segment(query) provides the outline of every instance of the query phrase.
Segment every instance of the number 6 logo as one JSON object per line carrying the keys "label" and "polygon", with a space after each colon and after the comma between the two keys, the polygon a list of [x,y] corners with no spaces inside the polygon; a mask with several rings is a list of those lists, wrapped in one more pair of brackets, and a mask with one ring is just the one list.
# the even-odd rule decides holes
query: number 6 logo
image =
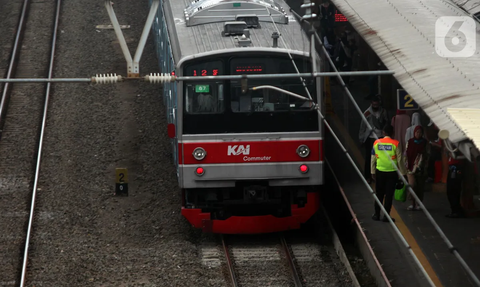
{"label": "number 6 logo", "polygon": [[473,18],[466,16],[446,16],[442,17],[439,17],[435,24],[435,49],[437,54],[442,57],[469,57],[473,56],[476,50],[476,24]]}

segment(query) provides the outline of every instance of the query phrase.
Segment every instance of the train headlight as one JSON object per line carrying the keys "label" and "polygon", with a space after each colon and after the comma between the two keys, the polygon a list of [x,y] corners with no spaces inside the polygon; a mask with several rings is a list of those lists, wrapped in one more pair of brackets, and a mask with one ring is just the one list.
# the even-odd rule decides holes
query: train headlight
{"label": "train headlight", "polygon": [[206,151],[202,148],[201,147],[197,147],[193,152],[193,155],[195,159],[199,160],[199,161],[204,159],[206,155]]}
{"label": "train headlight", "polygon": [[299,156],[303,158],[307,157],[310,153],[310,148],[309,150],[308,146],[304,145],[300,145],[297,149],[297,151],[296,151]]}

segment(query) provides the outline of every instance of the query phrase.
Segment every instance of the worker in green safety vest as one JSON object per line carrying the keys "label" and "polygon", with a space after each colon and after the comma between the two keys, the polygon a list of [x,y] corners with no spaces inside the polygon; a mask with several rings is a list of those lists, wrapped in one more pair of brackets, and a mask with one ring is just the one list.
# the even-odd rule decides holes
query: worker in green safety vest
{"label": "worker in green safety vest", "polygon": [[[376,183],[376,195],[381,202],[383,202],[385,198],[384,207],[389,214],[392,206],[392,205],[395,188],[398,178],[395,166],[397,166],[400,172],[405,176],[406,170],[402,156],[402,151],[398,141],[390,137],[393,135],[393,127],[390,125],[386,125],[383,130],[384,137],[375,141],[372,149],[371,164],[371,169],[372,177]],[[380,220],[380,207],[375,201],[375,212],[371,218],[376,221]],[[382,221],[388,222],[388,218],[384,215]],[[391,221],[396,221],[393,217]]]}

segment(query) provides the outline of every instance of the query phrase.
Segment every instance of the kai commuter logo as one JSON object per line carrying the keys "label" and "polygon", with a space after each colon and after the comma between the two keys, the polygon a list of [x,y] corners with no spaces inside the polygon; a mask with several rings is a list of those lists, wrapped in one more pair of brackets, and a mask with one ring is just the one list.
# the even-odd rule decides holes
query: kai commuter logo
{"label": "kai commuter logo", "polygon": [[241,154],[245,155],[249,155],[250,153],[250,145],[247,145],[246,147],[243,145],[235,145],[233,146],[229,145],[227,154],[228,156],[235,155],[241,155]]}

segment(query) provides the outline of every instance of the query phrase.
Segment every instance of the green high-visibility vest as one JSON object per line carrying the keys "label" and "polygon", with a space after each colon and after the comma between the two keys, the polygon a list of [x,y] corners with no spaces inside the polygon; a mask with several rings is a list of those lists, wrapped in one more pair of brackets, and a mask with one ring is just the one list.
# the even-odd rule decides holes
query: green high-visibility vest
{"label": "green high-visibility vest", "polygon": [[383,138],[375,141],[373,149],[375,153],[376,159],[376,167],[379,171],[386,172],[391,172],[396,170],[395,166],[397,165],[396,151],[398,147],[399,141],[389,138]]}

